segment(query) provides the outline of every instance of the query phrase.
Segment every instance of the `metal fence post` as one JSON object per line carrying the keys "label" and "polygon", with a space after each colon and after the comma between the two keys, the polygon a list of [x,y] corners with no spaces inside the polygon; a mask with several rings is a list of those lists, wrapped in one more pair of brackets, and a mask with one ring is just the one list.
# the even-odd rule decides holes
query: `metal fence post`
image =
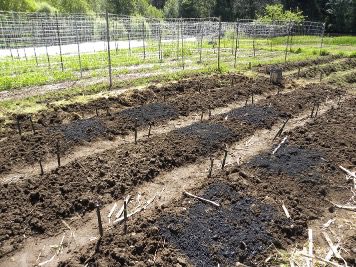
{"label": "metal fence post", "polygon": [[222,70],[220,68],[220,58],[221,42],[221,29],[222,31],[221,17],[219,17],[219,26],[218,41],[218,71]]}
{"label": "metal fence post", "polygon": [[62,71],[64,71],[64,67],[62,53],[61,42],[60,31],[58,17],[58,13],[56,13],[56,22],[57,34],[59,49],[60,55],[61,67]]}
{"label": "metal fence post", "polygon": [[108,60],[109,78],[109,88],[112,88],[112,69],[111,60],[110,43],[110,37],[109,20],[109,15],[107,10],[106,13],[106,17],[105,15],[106,21],[106,32],[107,44]]}

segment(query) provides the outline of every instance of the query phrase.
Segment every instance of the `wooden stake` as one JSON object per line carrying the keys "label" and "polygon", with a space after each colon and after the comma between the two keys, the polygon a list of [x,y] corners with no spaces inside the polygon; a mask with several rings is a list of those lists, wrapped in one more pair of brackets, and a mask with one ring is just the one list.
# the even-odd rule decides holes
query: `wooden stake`
{"label": "wooden stake", "polygon": [[322,71],[320,71],[320,83],[322,81],[323,75]]}
{"label": "wooden stake", "polygon": [[124,202],[124,234],[127,234],[127,203],[125,199]]}
{"label": "wooden stake", "polygon": [[17,116],[16,121],[17,119],[17,124],[18,132],[21,137],[22,133],[22,132],[19,118]]}
{"label": "wooden stake", "polygon": [[204,111],[203,109],[201,112],[201,116],[200,121],[202,122],[203,121]]}
{"label": "wooden stake", "polygon": [[57,157],[58,167],[62,166],[61,165],[60,154],[60,148],[59,141],[57,141],[56,144],[56,151]]}
{"label": "wooden stake", "polygon": [[211,107],[209,105],[208,115],[209,121],[211,118],[211,114],[212,116],[211,111]]}
{"label": "wooden stake", "polygon": [[227,145],[225,145],[224,153],[224,157],[222,163],[222,171],[224,169],[226,162],[226,160],[228,153]]}
{"label": "wooden stake", "polygon": [[109,116],[110,116],[110,108],[108,106],[106,109],[106,115]]}
{"label": "wooden stake", "polygon": [[40,175],[43,176],[44,174],[44,172],[41,159],[39,159],[40,171]]}
{"label": "wooden stake", "polygon": [[249,94],[248,94],[245,102],[245,106],[247,106],[248,101],[249,97]]}
{"label": "wooden stake", "polygon": [[149,122],[149,127],[148,136],[149,138],[151,134],[151,130],[153,123],[154,122]]}
{"label": "wooden stake", "polygon": [[29,117],[31,125],[31,127],[34,135],[36,133],[35,130],[32,118],[32,116]]}
{"label": "wooden stake", "polygon": [[96,106],[95,110],[97,118],[99,116],[98,109]]}
{"label": "wooden stake", "polygon": [[96,204],[96,210],[98,222],[99,232],[101,238],[103,235],[103,230],[101,217],[100,210],[100,205],[98,204]]}
{"label": "wooden stake", "polygon": [[212,174],[213,167],[214,161],[214,159],[212,158],[210,158],[210,166],[208,176],[208,178],[211,178]]}
{"label": "wooden stake", "polygon": [[310,118],[313,118],[315,107],[315,103],[314,103],[311,113]]}
{"label": "wooden stake", "polygon": [[216,202],[200,197],[192,194],[186,191],[184,191],[184,194],[191,197],[195,198],[208,203],[218,207],[220,207],[220,204]]}
{"label": "wooden stake", "polygon": [[253,92],[251,93],[252,99],[252,104],[254,104],[254,93]]}
{"label": "wooden stake", "polygon": [[316,110],[314,118],[315,117],[316,118],[318,114],[320,104],[318,103],[316,103]]}
{"label": "wooden stake", "polygon": [[300,67],[298,67],[298,71],[297,76],[298,80],[300,77]]}
{"label": "wooden stake", "polygon": [[289,120],[291,118],[287,118],[287,119],[284,123],[280,129],[277,133],[273,140],[274,141],[277,137],[281,135],[285,127],[285,126]]}
{"label": "wooden stake", "polygon": [[135,118],[135,123],[134,127],[135,137],[134,135],[135,140],[135,144],[137,144],[137,132],[138,122],[138,118]]}

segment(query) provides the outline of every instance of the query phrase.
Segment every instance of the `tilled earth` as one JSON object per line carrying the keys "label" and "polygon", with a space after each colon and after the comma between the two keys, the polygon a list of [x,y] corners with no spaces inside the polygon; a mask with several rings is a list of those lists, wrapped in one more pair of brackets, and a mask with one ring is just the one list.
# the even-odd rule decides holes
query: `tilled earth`
{"label": "tilled earth", "polygon": [[[289,93],[273,96],[254,105],[248,106],[214,117],[207,121],[196,123],[169,133],[140,141],[137,145],[131,143],[123,147],[115,148],[96,155],[80,159],[52,171],[42,176],[30,178],[18,183],[9,183],[2,184],[2,193],[0,197],[1,209],[0,218],[3,223],[0,232],[1,256],[21,246],[25,235],[35,235],[52,234],[58,232],[58,224],[61,219],[68,218],[75,215],[82,215],[94,209],[96,201],[103,203],[108,203],[120,198],[139,184],[145,181],[150,181],[160,173],[188,163],[194,163],[200,158],[209,156],[224,149],[225,144],[231,144],[251,135],[255,131],[259,129],[269,129],[275,124],[310,108],[315,99],[321,101],[336,98],[341,92],[330,87],[314,85],[305,87]],[[249,113],[253,117],[259,113],[263,116],[264,120],[247,119]]]}
{"label": "tilled earth", "polygon": [[[307,227],[315,220],[335,211],[335,207],[331,204],[330,199],[341,204],[353,194],[344,190],[350,186],[338,164],[350,169],[355,166],[355,150],[356,146],[355,125],[356,99],[353,97],[337,108],[334,108],[307,124],[287,133],[288,141],[273,155],[267,152],[257,156],[247,163],[239,166],[234,165],[206,180],[205,184],[195,190],[194,194],[219,203],[222,207],[216,207],[208,203],[184,197],[168,206],[157,207],[153,215],[128,220],[128,234],[124,235],[121,227],[117,226],[106,232],[98,246],[91,245],[79,251],[69,260],[62,262],[59,266],[75,266],[86,263],[90,266],[219,266],[235,266],[237,262],[253,266],[279,266],[282,262],[268,256],[277,249],[287,249],[296,245],[302,246],[307,238]],[[355,264],[354,242],[354,231],[351,235],[341,251],[342,256],[351,266]],[[283,213],[282,204],[289,209],[290,219]],[[303,179],[317,177],[318,179]]]}
{"label": "tilled earth", "polygon": [[[22,115],[17,117],[23,135],[19,135],[16,121],[6,130],[1,132],[0,139],[0,150],[4,153],[0,154],[0,174],[11,171],[15,167],[20,168],[24,164],[33,164],[50,157],[55,156],[57,141],[60,145],[60,153],[64,155],[69,153],[79,146],[98,139],[107,139],[112,140],[115,136],[126,135],[132,132],[135,127],[141,128],[147,126],[151,123],[158,125],[181,116],[186,116],[192,112],[202,111],[206,113],[210,109],[221,107],[238,100],[244,99],[253,92],[256,96],[268,92],[277,91],[278,86],[270,85],[265,77],[254,80],[240,75],[226,75],[213,77],[203,80],[197,78],[189,81],[183,81],[159,88],[149,88],[145,90],[131,93],[127,96],[119,96],[112,99],[98,100],[85,106],[58,108],[53,112],[47,114],[43,112],[32,118],[34,129],[34,134],[28,115]],[[89,118],[81,118],[79,114],[88,110],[95,113]]]}

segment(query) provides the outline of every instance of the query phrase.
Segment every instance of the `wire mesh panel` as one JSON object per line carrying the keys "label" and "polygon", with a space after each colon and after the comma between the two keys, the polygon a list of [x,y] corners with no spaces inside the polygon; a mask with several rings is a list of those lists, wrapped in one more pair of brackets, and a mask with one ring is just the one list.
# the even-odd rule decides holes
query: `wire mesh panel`
{"label": "wire mesh panel", "polygon": [[[310,43],[320,46],[320,38],[324,32],[324,24],[313,22],[269,21],[239,20],[235,22],[222,22],[217,18],[188,19],[184,18],[166,19],[159,19],[100,14],[87,15],[81,14],[59,14],[0,12],[0,70],[2,74],[0,78],[0,90],[26,86],[48,84],[68,80],[76,80],[82,78],[100,78],[110,76],[123,78],[140,77],[183,70],[216,67],[221,64],[235,67],[254,60],[262,63],[276,56],[295,52],[299,49],[310,49]],[[311,41],[305,46],[305,40]]]}

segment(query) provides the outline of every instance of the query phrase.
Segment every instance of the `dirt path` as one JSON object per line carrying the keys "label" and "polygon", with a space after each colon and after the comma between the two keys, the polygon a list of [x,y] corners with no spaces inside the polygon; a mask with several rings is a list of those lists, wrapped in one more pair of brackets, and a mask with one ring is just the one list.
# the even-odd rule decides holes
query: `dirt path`
{"label": "dirt path", "polygon": [[[67,221],[72,229],[55,236],[43,238],[35,238],[31,237],[25,241],[24,247],[13,255],[5,258],[0,262],[0,266],[8,267],[19,266],[31,266],[48,260],[52,258],[52,261],[42,266],[56,266],[58,262],[70,258],[76,251],[80,251],[81,247],[93,242],[97,236],[97,222],[95,212],[87,213],[83,218],[73,218]],[[204,159],[195,164],[187,165],[159,175],[150,182],[143,183],[130,193],[135,198],[134,202],[138,202],[136,197],[140,194],[145,201],[157,194],[161,195],[148,209],[136,216],[147,216],[155,211],[152,206],[168,205],[181,197],[182,191],[196,188],[206,180],[207,171],[210,161],[209,159]],[[232,165],[238,161],[245,162],[262,151],[271,149],[276,132],[280,129],[282,123],[278,123],[269,130],[258,130],[252,135],[230,146],[227,163]],[[291,130],[306,123],[311,120],[309,117],[311,111],[304,111],[298,116],[290,121],[286,126],[286,130]],[[114,204],[114,202],[102,208],[102,216],[104,220],[104,229],[106,230],[111,227],[107,219],[107,215]],[[60,244],[64,235],[63,249],[57,256],[50,246]],[[332,107],[332,102],[326,102],[321,107],[319,115],[324,113]],[[75,235],[74,240],[70,240],[71,230]],[[220,164],[215,164],[214,172],[220,168]],[[221,159],[221,154],[216,156]],[[118,203],[120,207],[122,203]]]}

